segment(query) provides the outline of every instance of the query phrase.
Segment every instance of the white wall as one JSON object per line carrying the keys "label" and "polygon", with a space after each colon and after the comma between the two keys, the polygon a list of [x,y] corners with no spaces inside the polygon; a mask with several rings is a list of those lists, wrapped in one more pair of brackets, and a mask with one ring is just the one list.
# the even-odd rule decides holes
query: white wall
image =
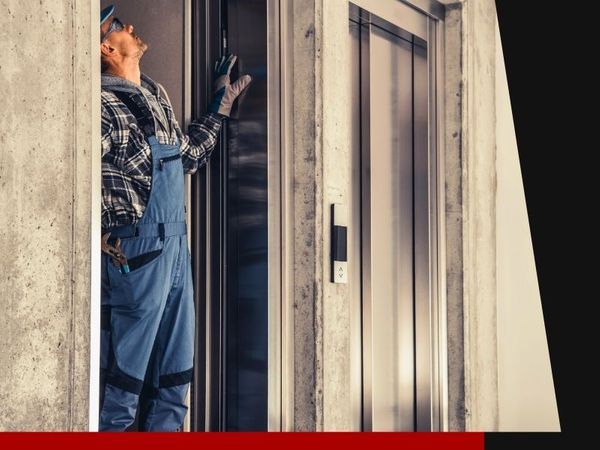
{"label": "white wall", "polygon": [[496,76],[497,160],[497,287],[498,309],[497,313],[498,349],[499,431],[560,431],[559,421],[550,363],[530,232],[507,81],[498,26],[496,26]]}

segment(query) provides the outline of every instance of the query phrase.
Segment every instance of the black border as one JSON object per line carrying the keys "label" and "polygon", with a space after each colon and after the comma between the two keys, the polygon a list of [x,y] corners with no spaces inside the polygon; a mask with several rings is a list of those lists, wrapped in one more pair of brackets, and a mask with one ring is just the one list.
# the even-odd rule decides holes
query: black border
{"label": "black border", "polygon": [[593,316],[587,310],[594,295],[591,284],[595,277],[590,273],[596,265],[587,263],[586,254],[590,253],[595,224],[589,218],[595,200],[587,197],[594,191],[590,151],[594,141],[585,135],[595,128],[585,126],[585,116],[582,112],[582,102],[591,101],[591,89],[595,83],[585,80],[589,58],[597,52],[586,50],[587,34],[593,32],[591,11],[586,11],[581,3],[526,2],[510,0],[495,0],[507,75],[534,252],[562,433],[487,433],[485,449],[518,448],[569,448],[581,440],[581,432],[594,427],[585,425],[588,408],[582,409],[592,396],[594,377],[585,364],[596,352],[584,348],[595,340],[589,335],[594,326],[585,324],[585,319]]}

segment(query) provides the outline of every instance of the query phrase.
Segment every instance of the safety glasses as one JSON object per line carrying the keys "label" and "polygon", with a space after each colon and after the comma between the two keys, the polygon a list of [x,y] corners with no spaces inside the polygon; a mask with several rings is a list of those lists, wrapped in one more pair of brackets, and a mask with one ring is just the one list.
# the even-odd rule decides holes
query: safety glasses
{"label": "safety glasses", "polygon": [[123,23],[116,17],[114,17],[107,31],[101,37],[101,42],[103,42],[108,36],[111,32],[116,31],[120,31],[124,29],[125,27]]}

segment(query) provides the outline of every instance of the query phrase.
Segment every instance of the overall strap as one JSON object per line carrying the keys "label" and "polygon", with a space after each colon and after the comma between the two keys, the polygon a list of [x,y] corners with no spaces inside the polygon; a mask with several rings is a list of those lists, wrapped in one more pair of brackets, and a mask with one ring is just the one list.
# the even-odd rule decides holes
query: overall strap
{"label": "overall strap", "polygon": [[139,126],[146,137],[153,136],[157,133],[155,133],[154,119],[147,107],[141,105],[135,101],[134,95],[123,91],[114,90],[116,91],[112,91],[127,107],[135,118]]}

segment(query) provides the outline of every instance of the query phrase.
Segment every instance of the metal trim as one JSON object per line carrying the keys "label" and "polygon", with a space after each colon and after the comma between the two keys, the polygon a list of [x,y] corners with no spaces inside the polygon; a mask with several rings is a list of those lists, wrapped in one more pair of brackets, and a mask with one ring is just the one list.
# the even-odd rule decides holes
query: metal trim
{"label": "metal trim", "polygon": [[445,6],[441,2],[434,0],[398,0],[419,11],[433,19],[439,20],[443,20],[445,15]]}
{"label": "metal trim", "polygon": [[[220,332],[221,310],[220,306],[221,290],[221,249],[214,246],[213,242],[218,242],[222,228],[220,217],[215,217],[215,211],[220,211],[222,178],[220,174],[222,139],[219,139],[220,151],[215,150],[207,165],[192,177],[192,189],[195,195],[191,206],[194,234],[191,248],[195,289],[197,330],[196,341],[200,345],[195,353],[193,389],[192,427],[194,431],[218,431],[220,426],[221,404],[221,370],[220,351],[222,342]],[[214,39],[210,36],[220,36],[220,0],[193,0],[193,26],[204,30],[203,36],[194,32],[192,38],[194,47],[191,59],[195,80],[191,87],[193,98],[191,106],[194,114],[204,114],[212,83],[211,61],[220,51],[221,38]]]}
{"label": "metal trim", "polygon": [[439,324],[439,272],[438,268],[439,238],[437,231],[438,217],[438,188],[439,183],[437,167],[439,144],[439,123],[437,103],[440,96],[437,89],[438,75],[438,58],[439,50],[437,38],[436,21],[430,18],[428,22],[429,40],[433,44],[429,47],[433,50],[428,56],[429,90],[429,97],[428,101],[429,109],[429,191],[430,195],[429,204],[429,219],[428,230],[430,242],[429,255],[430,287],[430,322],[431,336],[430,375],[431,383],[430,392],[431,398],[430,431],[440,431],[439,408],[440,393],[439,386]]}
{"label": "metal trim", "polygon": [[267,103],[267,189],[268,207],[267,214],[268,254],[268,273],[267,278],[268,288],[268,336],[267,401],[268,405],[267,426],[268,431],[280,431],[282,422],[281,417],[281,327],[282,271],[281,200],[281,152],[280,73],[280,16],[279,0],[267,0],[266,8],[267,18],[267,85],[269,85]]}
{"label": "metal trim", "polygon": [[[227,241],[229,224],[228,223],[228,194],[229,186],[228,182],[229,164],[229,159],[227,155],[228,129],[226,124],[221,128],[219,177],[220,185],[219,193],[215,194],[219,197],[219,238],[217,242],[220,242],[219,286],[220,293],[217,297],[219,304],[219,319],[216,323],[219,328],[219,352],[218,356],[219,366],[219,398],[218,431],[225,431],[227,427],[227,382],[226,378],[227,374],[227,310],[228,304],[227,299],[228,293],[227,270],[222,269],[227,267],[228,251]],[[216,52],[216,56],[226,55],[228,51],[227,26],[228,14],[228,0],[219,0],[219,22],[215,21],[220,26],[218,45],[219,51]],[[213,80],[211,76],[211,86]],[[215,321],[211,321],[214,326]]]}
{"label": "metal trim", "polygon": [[[184,0],[184,46],[183,50],[184,54],[183,60],[183,94],[182,98],[183,106],[183,121],[184,129],[186,129],[191,120],[191,112],[192,106],[191,95],[192,49],[191,50],[192,32],[192,9],[191,0]],[[191,221],[191,184],[191,175],[185,176],[185,204],[187,205],[186,222],[189,228]],[[188,432],[191,428],[191,414],[186,414],[184,419],[183,430]],[[191,392],[189,388],[186,398],[186,403],[189,407],[192,401]],[[191,248],[191,233],[187,233],[188,248]]]}
{"label": "metal trim", "polygon": [[[416,43],[422,46],[426,46],[427,41],[395,25],[364,9],[351,4],[350,20],[358,24],[366,24],[366,23],[392,34],[410,43]],[[423,25],[426,25],[425,20]]]}
{"label": "metal trim", "polygon": [[280,103],[281,125],[281,190],[280,194],[281,202],[281,268],[282,272],[281,285],[281,431],[294,431],[294,386],[295,382],[294,369],[294,263],[294,210],[293,137],[294,120],[293,97],[293,0],[280,0],[280,74],[281,92]]}
{"label": "metal trim", "polygon": [[447,324],[446,267],[445,178],[445,123],[444,116],[445,106],[444,85],[444,47],[444,21],[431,21],[435,48],[435,95],[436,141],[435,158],[432,162],[432,172],[436,174],[436,185],[431,192],[435,192],[435,214],[436,222],[432,231],[436,238],[436,257],[434,261],[436,270],[435,279],[437,283],[435,290],[437,303],[435,307],[436,316],[434,323],[436,331],[434,361],[435,386],[438,390],[436,398],[435,411],[438,426],[437,431],[448,431],[448,389]]}
{"label": "metal trim", "polygon": [[[351,17],[356,21],[367,22],[374,20],[376,24],[381,24],[381,18],[385,23],[385,27],[388,31],[390,24],[402,29],[402,34],[409,33],[427,41],[427,17],[408,3],[397,1],[365,0],[351,0],[349,4]],[[402,24],[401,27],[395,24]],[[393,28],[390,32],[394,32]]]}
{"label": "metal trim", "polygon": [[[92,150],[91,173],[91,218],[90,249],[91,253],[90,274],[90,326],[89,335],[90,339],[89,354],[89,390],[88,431],[98,431],[99,419],[100,367],[101,277],[101,194],[102,190],[101,171],[101,153],[100,149],[101,135],[101,92],[100,47],[99,35],[95,27],[91,25],[91,69],[90,80],[92,92],[91,101],[91,146]],[[100,12],[100,1],[93,1],[90,8],[90,24],[96,24]]]}
{"label": "metal trim", "polygon": [[[205,241],[202,237],[205,211],[202,207],[205,203],[198,201],[204,197],[205,175],[201,173],[191,177],[191,191],[197,195],[190,197],[190,230],[189,234],[191,242],[190,249],[192,260],[192,268],[194,291],[196,331],[195,338],[195,344],[199,343],[198,335],[205,332],[206,321],[205,317],[206,309],[200,308],[200,292],[206,292],[206,274],[200,267],[200,255],[206,254]],[[194,356],[194,373],[190,389],[191,395],[191,406],[190,410],[191,420],[191,431],[197,431],[204,430],[205,411],[200,407],[199,396],[196,391],[206,392],[206,373],[201,372],[199,362],[203,362],[203,367],[205,371],[206,351],[206,345],[202,346],[196,345]],[[197,32],[191,36],[191,71],[197,79],[200,66],[200,57],[196,56],[198,52]],[[192,29],[196,28],[198,24],[204,21],[201,15],[201,2],[194,0],[192,5]],[[190,92],[193,97],[190,103],[192,109],[197,110],[201,102],[195,89]]]}
{"label": "metal trim", "polygon": [[351,418],[350,431],[361,431],[363,420],[362,352],[362,317],[361,288],[362,284],[361,275],[361,241],[360,237],[361,223],[361,202],[360,195],[361,189],[360,156],[360,107],[361,101],[359,96],[360,88],[360,26],[357,22],[349,20],[349,38],[351,42],[352,66],[350,67],[352,92],[351,98],[352,118],[351,126],[352,134],[350,185],[350,208],[348,232],[349,285],[350,299],[350,343],[351,365],[350,383],[351,395]]}
{"label": "metal trim", "polygon": [[359,26],[360,40],[361,94],[361,112],[360,116],[361,138],[361,220],[362,224],[361,237],[362,246],[361,250],[362,256],[362,300],[363,304],[362,311],[363,360],[363,421],[362,425],[363,431],[372,431],[373,426],[372,419],[372,375],[371,371],[372,365],[372,329],[371,266],[371,234],[370,219],[371,213],[370,190],[364,189],[364,186],[370,186],[371,182],[370,171],[370,68],[369,59],[370,37],[369,24]]}
{"label": "metal trim", "polygon": [[[183,97],[183,120],[185,127],[191,122],[192,114],[192,102],[191,98],[192,94],[192,15],[192,0],[184,0],[184,63],[183,72],[184,76]],[[188,213],[187,219],[190,220],[190,214]],[[188,244],[191,240],[188,235]],[[189,196],[186,200],[189,200]]]}
{"label": "metal trim", "polygon": [[[435,50],[431,47],[426,51],[425,62],[417,52],[423,52],[422,47],[413,45],[413,131],[414,135],[413,148],[414,161],[413,176],[414,207],[413,212],[414,258],[415,346],[415,431],[431,431],[433,427],[431,410],[432,400],[432,370],[433,361],[432,316],[433,302],[431,285],[435,282],[431,270],[432,262],[431,253],[435,243],[431,236],[430,227],[433,220],[431,202],[431,184],[435,182],[430,170],[430,162],[434,149],[432,135],[435,125],[431,107],[432,93],[430,80],[434,77],[431,71],[431,61],[435,56]],[[426,129],[417,129],[424,117],[427,122]],[[422,79],[422,71],[426,71],[426,78]],[[421,95],[426,96],[423,103]]]}

